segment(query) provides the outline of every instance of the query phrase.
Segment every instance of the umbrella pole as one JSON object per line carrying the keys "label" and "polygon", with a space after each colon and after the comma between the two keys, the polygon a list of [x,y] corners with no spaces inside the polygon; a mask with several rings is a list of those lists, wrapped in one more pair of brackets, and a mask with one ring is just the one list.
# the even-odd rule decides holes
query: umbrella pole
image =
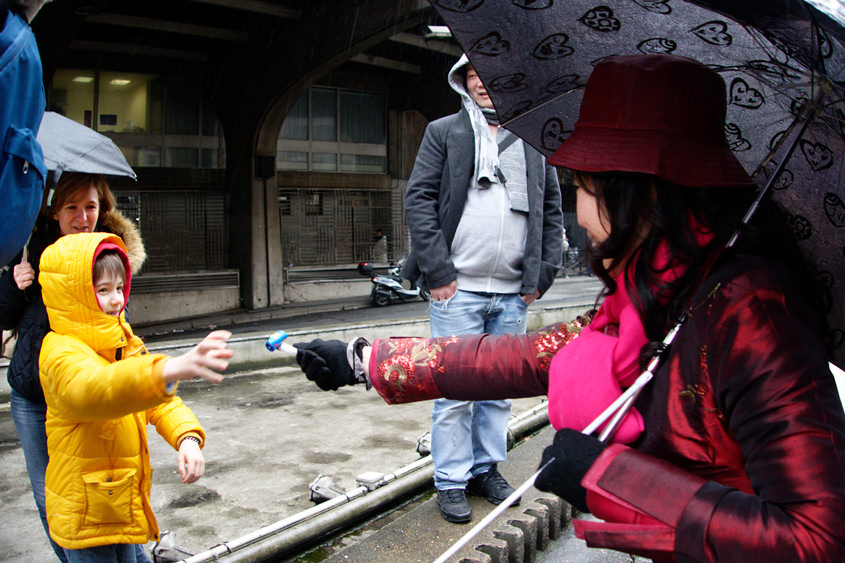
{"label": "umbrella pole", "polygon": [[641,391],[645,386],[652,379],[664,353],[669,347],[687,318],[687,314],[683,314],[662,341],[658,350],[650,360],[644,371],[640,374],[632,385],[603,412],[586,427],[581,432],[588,435],[596,431],[607,418],[613,417],[599,437],[600,441],[605,442],[609,441],[617,429],[623,417],[633,404]]}
{"label": "umbrella pole", "polygon": [[779,177],[810,124],[814,120],[818,113],[817,108],[821,103],[824,93],[820,91],[814,104],[808,104],[808,106],[796,119],[793,125],[798,121],[802,121],[798,132],[794,134],[786,151],[778,163],[769,178],[766,184],[759,192],[757,196],[750,206],[739,225],[725,245],[725,249],[732,248],[735,244],[739,236],[744,228],[752,218],[762,200],[766,195]]}

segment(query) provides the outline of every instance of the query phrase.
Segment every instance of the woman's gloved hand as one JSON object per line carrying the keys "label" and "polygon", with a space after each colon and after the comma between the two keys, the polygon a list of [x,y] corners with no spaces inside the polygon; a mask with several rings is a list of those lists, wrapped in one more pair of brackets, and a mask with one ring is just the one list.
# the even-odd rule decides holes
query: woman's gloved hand
{"label": "woman's gloved hand", "polygon": [[292,344],[297,348],[296,361],[309,380],[314,381],[322,390],[336,390],[343,385],[354,385],[357,381],[347,355],[348,344],[338,340],[328,340],[316,339],[310,342]]}
{"label": "woman's gloved hand", "polygon": [[589,512],[586,503],[586,490],[579,484],[586,473],[607,445],[595,437],[587,435],[572,429],[564,428],[556,432],[553,443],[544,450],[539,468],[546,464],[549,460],[554,459],[538,476],[535,482],[535,487],[543,491],[552,492],[565,500],[582,512]]}

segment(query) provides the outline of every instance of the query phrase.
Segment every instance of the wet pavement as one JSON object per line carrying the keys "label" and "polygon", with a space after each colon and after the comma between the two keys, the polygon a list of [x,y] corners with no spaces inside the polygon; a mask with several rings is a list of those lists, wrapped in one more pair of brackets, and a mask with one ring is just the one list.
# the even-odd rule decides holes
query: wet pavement
{"label": "wet pavement", "polygon": [[[236,312],[164,326],[139,327],[137,332],[147,337],[148,349],[177,353],[213,326],[230,328],[238,350],[229,375],[220,386],[198,381],[181,383],[179,395],[192,408],[207,432],[205,476],[193,485],[182,485],[176,467],[176,453],[150,428],[150,449],[154,468],[152,502],[161,530],[173,530],[177,544],[196,554],[312,508],[309,485],[319,474],[331,477],[336,488],[346,491],[357,487],[356,478],[366,472],[389,473],[421,459],[416,449],[418,439],[429,430],[431,402],[387,407],[376,393],[359,386],[326,393],[307,381],[289,358],[262,350],[264,338],[281,327],[289,331],[292,341],[323,337],[347,339],[360,333],[371,338],[395,335],[428,335],[427,304],[420,301],[374,309],[358,298],[254,315]],[[8,409],[7,389],[0,388],[0,495],[4,522],[0,529],[0,561],[49,561],[53,559],[35,510],[22,455]],[[326,537],[323,547],[294,560],[320,561],[343,553],[394,522],[413,514],[422,533],[440,530],[444,543],[433,543],[420,560],[430,560],[467,530],[463,527],[444,523],[438,514],[429,488],[408,498],[406,506],[377,523],[367,524],[355,534],[337,539]],[[529,308],[534,325],[566,320],[592,306],[599,288],[596,278],[559,279],[547,297]],[[536,453],[511,456],[501,469],[512,481],[530,475],[540,455]],[[524,413],[542,404],[542,397],[514,401],[514,414]],[[492,507],[482,499],[474,499],[478,519]],[[347,557],[341,560],[377,561],[373,552],[361,559]],[[406,561],[385,555],[385,560]]]}

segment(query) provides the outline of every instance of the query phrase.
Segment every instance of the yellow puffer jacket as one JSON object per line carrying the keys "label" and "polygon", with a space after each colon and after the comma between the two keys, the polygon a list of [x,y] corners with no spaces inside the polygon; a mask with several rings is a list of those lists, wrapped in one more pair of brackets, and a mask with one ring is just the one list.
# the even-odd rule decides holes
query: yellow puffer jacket
{"label": "yellow puffer jacket", "polygon": [[[46,474],[46,506],[51,537],[62,547],[77,549],[120,543],[142,543],[158,538],[158,527],[149,502],[152,477],[146,432],[148,422],[175,448],[186,435],[194,435],[204,442],[204,433],[196,418],[174,393],[175,386],[168,392],[162,376],[166,356],[148,353],[121,313],[119,317],[109,316],[100,310],[93,287],[92,266],[96,248],[103,243],[115,244],[126,254],[120,237],[105,232],[65,235],[45,250],[41,257],[39,277],[52,331],[44,339],[40,356],[40,377],[48,407],[46,423],[50,459]],[[125,296],[131,281],[127,275]]]}

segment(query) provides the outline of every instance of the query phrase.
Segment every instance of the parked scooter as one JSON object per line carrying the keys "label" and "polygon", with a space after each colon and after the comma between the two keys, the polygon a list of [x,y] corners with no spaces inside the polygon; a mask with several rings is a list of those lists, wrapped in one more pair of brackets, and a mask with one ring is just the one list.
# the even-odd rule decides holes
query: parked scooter
{"label": "parked scooter", "polygon": [[375,274],[372,265],[367,262],[361,262],[358,266],[358,272],[363,275],[369,276],[373,285],[370,296],[372,303],[378,306],[386,306],[395,301],[403,301],[419,297],[425,301],[429,300],[429,293],[405,279],[400,274],[402,262],[390,267],[387,275]]}

